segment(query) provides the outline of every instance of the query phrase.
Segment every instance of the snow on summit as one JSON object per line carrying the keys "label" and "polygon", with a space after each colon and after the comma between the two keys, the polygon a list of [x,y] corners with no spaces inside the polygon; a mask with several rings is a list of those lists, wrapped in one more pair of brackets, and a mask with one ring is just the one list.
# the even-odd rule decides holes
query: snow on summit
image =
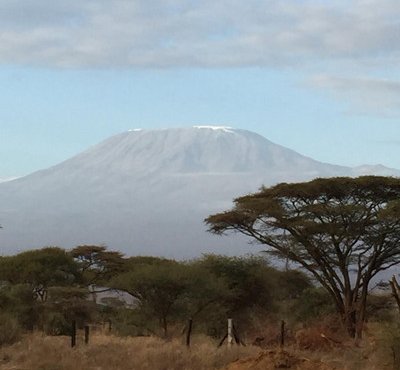
{"label": "snow on summit", "polygon": [[228,132],[233,133],[234,128],[227,126],[221,126],[203,125],[196,125],[198,126],[193,126],[194,128],[201,129],[208,129],[217,130],[221,130],[225,132]]}

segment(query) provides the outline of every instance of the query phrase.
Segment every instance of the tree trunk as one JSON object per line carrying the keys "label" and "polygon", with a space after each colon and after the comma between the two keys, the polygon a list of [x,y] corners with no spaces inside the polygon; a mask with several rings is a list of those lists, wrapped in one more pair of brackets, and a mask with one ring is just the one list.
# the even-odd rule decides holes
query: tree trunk
{"label": "tree trunk", "polygon": [[350,308],[344,313],[344,314],[342,319],[348,334],[351,338],[355,338],[356,336],[356,313],[354,309]]}
{"label": "tree trunk", "polygon": [[392,292],[392,294],[396,301],[399,310],[400,312],[400,287],[394,275],[393,275],[392,279],[389,281],[391,286]]}
{"label": "tree trunk", "polygon": [[362,294],[362,297],[354,304],[347,307],[342,317],[346,330],[351,338],[358,340],[362,339],[362,334],[366,317],[366,295]]}
{"label": "tree trunk", "polygon": [[362,334],[365,320],[364,315],[360,314],[358,319],[356,323],[356,329],[355,338],[357,341],[362,339]]}
{"label": "tree trunk", "polygon": [[358,302],[357,308],[356,327],[356,340],[361,340],[362,338],[362,334],[364,325],[366,318],[366,308],[367,302],[368,290],[367,286],[362,290],[360,299]]}

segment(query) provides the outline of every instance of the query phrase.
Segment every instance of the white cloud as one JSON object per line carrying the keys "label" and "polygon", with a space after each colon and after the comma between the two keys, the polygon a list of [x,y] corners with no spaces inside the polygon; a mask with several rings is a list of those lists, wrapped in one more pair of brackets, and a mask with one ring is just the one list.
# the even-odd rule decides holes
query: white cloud
{"label": "white cloud", "polygon": [[347,78],[323,75],[313,77],[311,84],[315,87],[328,91],[333,94],[335,98],[346,103],[351,113],[371,114],[381,116],[391,117],[400,115],[400,81],[396,81],[384,79],[361,77],[353,77]]}
{"label": "white cloud", "polygon": [[151,67],[202,66],[206,67],[308,65],[341,61],[375,66],[394,65],[399,61],[400,45],[398,41],[400,2],[393,0],[356,0],[328,2],[313,0],[212,0],[112,0],[93,0],[61,2],[50,0],[2,0],[0,7],[0,63],[16,63],[60,67]]}
{"label": "white cloud", "polygon": [[[374,114],[391,116],[400,114],[400,82],[369,77],[381,75],[383,70],[390,71],[386,75],[398,75],[400,60],[400,2],[396,0],[339,0],[332,2],[321,0],[132,0],[72,0],[63,2],[51,0],[1,0],[0,5],[0,64],[16,64],[63,68],[163,68],[186,67],[250,67],[299,68],[307,74],[323,73],[312,80],[312,86],[331,92],[336,98],[344,100],[352,113]],[[366,78],[353,77],[362,74]]]}

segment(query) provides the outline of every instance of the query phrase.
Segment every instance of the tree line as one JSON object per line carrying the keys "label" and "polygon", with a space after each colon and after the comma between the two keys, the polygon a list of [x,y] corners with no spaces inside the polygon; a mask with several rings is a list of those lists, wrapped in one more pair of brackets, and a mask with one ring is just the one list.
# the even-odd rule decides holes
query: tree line
{"label": "tree line", "polygon": [[23,252],[12,256],[0,257],[0,322],[12,322],[23,330],[42,330],[49,334],[69,334],[72,319],[82,326],[88,323],[111,321],[115,330],[121,334],[170,336],[177,328],[181,329],[189,318],[193,319],[196,331],[219,338],[225,332],[226,317],[232,317],[245,328],[252,328],[267,317],[279,318],[286,313],[305,317],[309,315],[308,309],[301,311],[298,302],[304,302],[317,295],[320,305],[317,309],[318,313],[333,310],[328,297],[314,286],[307,275],[297,270],[280,270],[271,266],[264,256],[233,257],[209,254],[189,261],[178,261],[164,258],[144,256],[126,257],[103,246],[81,245],[69,251],[58,247],[51,247]]}

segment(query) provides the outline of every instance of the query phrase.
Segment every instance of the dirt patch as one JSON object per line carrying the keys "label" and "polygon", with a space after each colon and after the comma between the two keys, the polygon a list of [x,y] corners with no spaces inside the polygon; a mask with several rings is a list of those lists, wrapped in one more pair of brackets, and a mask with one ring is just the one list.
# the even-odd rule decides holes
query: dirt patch
{"label": "dirt patch", "polygon": [[315,361],[310,359],[298,357],[284,350],[270,350],[262,352],[256,357],[235,361],[223,369],[226,370],[270,370],[281,369],[304,370],[339,370],[319,361]]}

